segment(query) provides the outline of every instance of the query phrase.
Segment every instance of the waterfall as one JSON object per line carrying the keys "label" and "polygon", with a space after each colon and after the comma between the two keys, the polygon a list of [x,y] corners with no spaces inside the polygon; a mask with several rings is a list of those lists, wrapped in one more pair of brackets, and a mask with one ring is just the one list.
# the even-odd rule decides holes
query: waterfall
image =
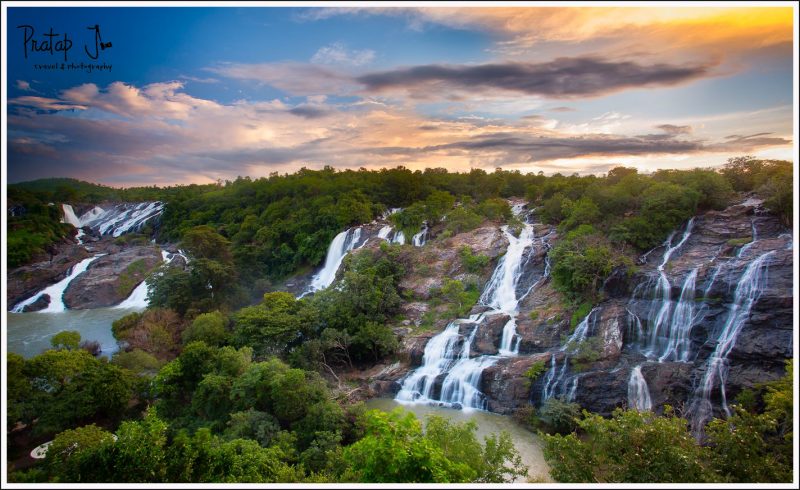
{"label": "waterfall", "polygon": [[96,206],[79,217],[81,224],[83,225],[95,220],[99,216],[106,212],[98,206]]}
{"label": "waterfall", "polygon": [[314,276],[310,285],[304,294],[326,288],[334,281],[337,272],[346,254],[350,251],[354,249],[360,240],[362,231],[360,226],[355,228],[351,228],[338,234],[331,243],[327,252],[325,264],[323,268]]}
{"label": "waterfall", "polygon": [[[568,395],[566,389],[569,358],[568,351],[574,352],[578,345],[586,339],[596,318],[599,307],[594,307],[576,327],[574,331],[567,341],[561,347],[557,352],[566,352],[559,370],[555,352],[551,354],[551,365],[545,377],[541,400],[544,401],[556,395],[556,390],[558,390],[558,395],[563,396]],[[573,384],[577,390],[577,385],[573,376]],[[572,393],[572,398],[574,399],[575,393]]]}
{"label": "waterfall", "polygon": [[64,217],[62,221],[64,223],[68,223],[72,225],[77,228],[81,228],[81,221],[76,215],[71,205],[69,204],[62,204],[62,208],[64,213]]}
{"label": "waterfall", "polygon": [[147,298],[149,290],[145,280],[142,280],[126,299],[113,307],[118,309],[129,308],[133,308],[142,309],[147,308],[148,305]]}
{"label": "waterfall", "polygon": [[523,266],[522,259],[526,250],[532,250],[534,236],[533,227],[526,222],[518,237],[514,236],[509,230],[508,225],[504,225],[501,229],[509,243],[506,253],[500,260],[480,298],[481,303],[494,309],[509,314],[510,318],[503,329],[499,352],[503,356],[518,355],[519,339],[516,333],[516,320],[518,304],[520,299],[517,295],[517,287],[522,274]]}
{"label": "waterfall", "polygon": [[435,380],[455,363],[456,358],[459,353],[458,349],[462,338],[459,333],[459,320],[452,322],[439,334],[431,338],[425,346],[422,365],[408,375],[395,399],[402,402],[427,401],[432,401],[431,395]]}
{"label": "waterfall", "polygon": [[388,226],[383,226],[379,231],[377,235],[377,237],[385,240],[389,240],[389,236],[392,230],[392,227],[387,225]]}
{"label": "waterfall", "polygon": [[672,304],[671,299],[671,285],[664,269],[673,253],[681,247],[687,240],[691,234],[694,222],[694,217],[688,221],[685,230],[681,239],[674,247],[671,242],[676,232],[671,233],[664,244],[665,250],[662,260],[657,268],[659,275],[658,287],[660,288],[661,296],[661,305],[654,318],[649,322],[651,327],[651,337],[649,355],[654,355],[658,349],[658,341],[659,333],[663,326],[666,326],[669,319]]}
{"label": "waterfall", "polygon": [[725,387],[728,371],[728,365],[727,358],[734,346],[739,333],[749,319],[751,308],[765,288],[767,281],[767,273],[770,257],[774,255],[776,251],[768,251],[749,263],[738,282],[734,294],[734,300],[727,317],[725,323],[718,336],[715,349],[707,360],[704,376],[693,397],[691,412],[693,416],[692,423],[694,434],[699,434],[712,413],[711,399],[711,393],[718,379],[719,388],[722,401],[722,407],[726,414],[730,415],[726,399]]}
{"label": "waterfall", "polygon": [[[149,294],[149,288],[145,280],[142,280],[126,299],[112,308],[122,309],[127,308],[144,309],[148,307],[149,305],[147,298]],[[179,256],[184,258],[185,261],[188,265],[188,258],[180,252],[173,254],[161,249],[162,262],[165,264],[171,263],[174,258]]]}
{"label": "waterfall", "polygon": [[398,231],[394,236],[392,240],[392,243],[400,244],[401,245],[405,244],[405,236],[403,232],[402,231]]}
{"label": "waterfall", "polygon": [[421,231],[416,234],[412,236],[412,242],[413,246],[418,247],[422,247],[426,243],[428,230],[427,223],[424,223]]}
{"label": "waterfall", "polygon": [[641,369],[641,365],[637,365],[632,369],[630,378],[628,384],[628,408],[634,408],[640,411],[648,411],[652,409],[652,403],[647,383],[642,374]]}
{"label": "waterfall", "polygon": [[659,358],[659,362],[663,362],[666,360],[671,360],[687,362],[689,358],[691,342],[689,336],[694,320],[695,289],[695,285],[698,269],[694,268],[688,275],[684,282],[680,298],[671,316],[667,332],[668,340],[668,344],[664,352]]}
{"label": "waterfall", "polygon": [[81,222],[84,226],[88,226],[102,235],[110,235],[117,237],[126,232],[139,230],[150,220],[160,215],[164,209],[164,204],[158,201],[153,202],[129,203],[121,203],[108,210],[96,207],[81,218]]}
{"label": "waterfall", "polygon": [[[491,308],[489,312],[479,315],[472,315],[469,319],[452,321],[446,329],[431,339],[426,346],[422,365],[407,375],[396,397],[396,401],[405,402],[439,403],[456,408],[486,410],[487,401],[479,386],[483,371],[494,364],[502,357],[516,355],[519,348],[519,339],[516,333],[516,318],[519,299],[517,290],[523,271],[524,252],[533,246],[533,227],[526,222],[518,238],[514,236],[506,225],[500,228],[510,243],[506,252],[498,263],[480,298],[480,303]],[[493,312],[509,314],[510,318],[504,327],[498,354],[469,357],[472,343],[485,315]],[[476,324],[467,338],[459,333],[459,325],[467,322]],[[437,398],[432,390],[437,379],[442,379],[440,392]],[[515,214],[520,215],[525,204],[513,206]]]}
{"label": "waterfall", "polygon": [[105,254],[102,254],[84,259],[73,266],[67,277],[56,283],[44,289],[30,298],[19,303],[11,311],[15,313],[22,313],[25,307],[35,302],[41,297],[46,294],[50,297],[50,302],[48,306],[40,311],[50,313],[64,312],[67,309],[63,302],[63,294],[71,282],[73,280],[85,271],[94,260]]}

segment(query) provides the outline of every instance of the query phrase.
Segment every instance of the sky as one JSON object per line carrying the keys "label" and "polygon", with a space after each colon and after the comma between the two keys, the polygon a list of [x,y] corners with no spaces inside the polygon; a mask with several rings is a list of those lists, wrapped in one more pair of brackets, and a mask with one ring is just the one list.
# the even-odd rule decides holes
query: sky
{"label": "sky", "polygon": [[505,169],[548,174],[601,174],[620,164],[648,172],[658,169],[720,166],[732,157],[747,155],[793,161],[793,12],[791,7],[678,6],[665,4],[657,7],[363,7],[8,7],[7,181],[16,182],[48,177],[69,177],[116,186],[204,183],[296,171],[300,168],[445,168],[452,171]]}

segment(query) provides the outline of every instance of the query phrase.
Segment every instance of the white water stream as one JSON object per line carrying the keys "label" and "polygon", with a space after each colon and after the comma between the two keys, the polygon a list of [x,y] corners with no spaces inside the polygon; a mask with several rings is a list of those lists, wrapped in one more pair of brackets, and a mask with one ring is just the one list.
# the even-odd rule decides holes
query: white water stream
{"label": "white water stream", "polygon": [[[418,403],[433,404],[466,409],[486,409],[486,398],[479,388],[482,372],[503,357],[514,356],[518,353],[519,341],[516,334],[516,319],[518,304],[525,294],[518,294],[520,278],[523,274],[525,252],[533,253],[534,234],[532,225],[525,223],[519,235],[514,236],[506,225],[501,228],[509,243],[506,253],[498,263],[480,298],[480,303],[492,309],[484,313],[472,315],[468,318],[453,321],[440,333],[429,340],[425,347],[422,365],[407,375],[395,400],[402,403]],[[492,314],[506,314],[511,317],[504,326],[500,346],[496,355],[471,356],[472,343],[484,320]],[[522,215],[523,205],[514,206],[515,214]],[[475,325],[466,332],[459,332],[463,325]]]}

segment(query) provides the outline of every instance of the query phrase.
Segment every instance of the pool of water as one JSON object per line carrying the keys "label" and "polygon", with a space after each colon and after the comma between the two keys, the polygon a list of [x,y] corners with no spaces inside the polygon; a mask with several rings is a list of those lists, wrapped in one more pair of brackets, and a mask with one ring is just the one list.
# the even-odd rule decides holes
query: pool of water
{"label": "pool of water", "polygon": [[141,310],[141,308],[115,308],[114,307],[82,310],[66,310],[62,312],[52,313],[43,312],[15,313],[8,312],[6,318],[7,340],[7,348],[9,352],[13,352],[29,358],[39,354],[51,347],[50,340],[52,336],[63,330],[74,330],[80,332],[82,341],[89,341],[94,340],[100,343],[102,350],[102,355],[109,357],[118,350],[118,345],[112,334],[111,327],[114,321],[130,313]]}
{"label": "pool of water", "polygon": [[366,402],[367,408],[390,411],[398,406],[414,413],[422,421],[429,414],[436,414],[447,418],[455,422],[474,420],[477,425],[476,435],[479,441],[483,441],[484,436],[503,431],[507,431],[511,436],[512,440],[524,463],[528,468],[528,478],[533,481],[553,482],[549,475],[549,469],[542,452],[540,439],[533,433],[516,422],[510,417],[478,410],[465,411],[421,404],[401,404],[392,399],[384,398],[374,398]]}

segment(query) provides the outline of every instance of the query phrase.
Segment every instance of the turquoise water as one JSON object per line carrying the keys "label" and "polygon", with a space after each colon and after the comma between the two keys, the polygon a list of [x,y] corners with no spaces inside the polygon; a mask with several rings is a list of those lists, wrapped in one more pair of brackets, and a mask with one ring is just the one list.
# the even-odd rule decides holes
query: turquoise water
{"label": "turquoise water", "polygon": [[112,334],[111,327],[114,321],[132,312],[141,310],[141,308],[99,308],[84,310],[68,310],[56,313],[33,312],[27,313],[7,313],[5,325],[7,330],[7,347],[9,352],[13,352],[29,358],[39,354],[51,347],[50,340],[52,336],[63,330],[74,330],[80,332],[82,340],[94,340],[99,342],[102,348],[102,355],[109,357],[118,350],[118,346]]}

